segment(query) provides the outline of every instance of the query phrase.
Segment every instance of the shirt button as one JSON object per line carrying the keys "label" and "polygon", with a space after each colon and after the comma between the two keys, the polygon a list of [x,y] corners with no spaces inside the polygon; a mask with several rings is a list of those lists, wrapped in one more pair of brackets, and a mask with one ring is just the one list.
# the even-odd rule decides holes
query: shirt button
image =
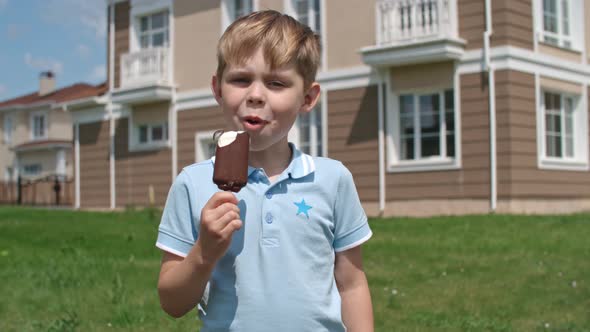
{"label": "shirt button", "polygon": [[265,195],[267,199],[271,199],[273,195],[271,194],[273,193],[266,193],[266,195]]}
{"label": "shirt button", "polygon": [[274,218],[272,214],[269,212],[268,214],[267,212],[265,219],[268,224],[271,224],[272,223]]}

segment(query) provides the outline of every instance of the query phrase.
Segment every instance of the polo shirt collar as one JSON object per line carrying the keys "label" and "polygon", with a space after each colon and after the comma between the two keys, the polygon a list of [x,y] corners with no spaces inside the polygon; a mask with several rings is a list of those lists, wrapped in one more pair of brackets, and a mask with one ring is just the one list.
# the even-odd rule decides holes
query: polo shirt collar
{"label": "polo shirt collar", "polygon": [[[315,170],[315,163],[313,159],[310,155],[304,153],[297,149],[293,143],[289,143],[290,148],[293,152],[291,161],[284,173],[290,177],[296,179],[304,177],[314,172]],[[248,178],[258,169],[248,165]],[[215,162],[215,155],[211,159],[213,165]]]}

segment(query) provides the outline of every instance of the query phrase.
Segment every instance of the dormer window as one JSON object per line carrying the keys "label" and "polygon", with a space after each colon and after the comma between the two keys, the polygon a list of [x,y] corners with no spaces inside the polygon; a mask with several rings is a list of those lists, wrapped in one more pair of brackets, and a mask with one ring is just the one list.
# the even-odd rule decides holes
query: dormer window
{"label": "dormer window", "polygon": [[140,46],[142,49],[158,47],[167,47],[169,44],[169,33],[168,10],[140,17]]}

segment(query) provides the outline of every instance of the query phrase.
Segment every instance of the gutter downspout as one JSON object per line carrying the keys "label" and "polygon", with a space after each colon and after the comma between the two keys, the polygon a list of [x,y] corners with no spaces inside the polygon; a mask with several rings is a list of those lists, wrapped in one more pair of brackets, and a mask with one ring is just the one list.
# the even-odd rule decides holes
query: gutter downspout
{"label": "gutter downspout", "polygon": [[490,212],[495,212],[497,205],[497,171],[496,148],[496,118],[495,95],[495,70],[494,66],[491,62],[490,47],[490,38],[493,33],[492,26],[492,13],[491,0],[485,0],[486,26],[486,30],[484,33],[484,68],[488,73],[489,112],[490,132]]}
{"label": "gutter downspout", "polygon": [[170,114],[169,125],[170,132],[169,139],[171,140],[172,150],[171,152],[172,156],[172,184],[175,180],[178,172],[178,132],[177,96],[176,85],[174,84],[175,78],[174,58],[175,54],[174,49],[176,45],[175,45],[174,8],[174,4],[169,14],[170,16],[168,22],[170,22],[170,49],[168,62],[169,74],[169,78],[172,85],[172,96],[171,105],[169,110]]}
{"label": "gutter downspout", "polygon": [[385,170],[384,161],[385,157],[384,146],[384,113],[385,109],[384,96],[385,96],[384,89],[387,85],[386,84],[385,73],[384,75],[383,70],[379,70],[379,75],[380,81],[378,85],[378,128],[379,160],[379,216],[383,216],[385,208]]}
{"label": "gutter downspout", "polygon": [[115,172],[115,161],[114,157],[115,151],[115,126],[113,113],[112,92],[114,89],[114,31],[115,26],[114,21],[115,10],[114,12],[115,1],[111,0],[109,2],[110,19],[109,26],[109,87],[107,103],[107,110],[110,124],[109,131],[110,148],[109,149],[110,179],[110,208],[115,210],[116,204]]}

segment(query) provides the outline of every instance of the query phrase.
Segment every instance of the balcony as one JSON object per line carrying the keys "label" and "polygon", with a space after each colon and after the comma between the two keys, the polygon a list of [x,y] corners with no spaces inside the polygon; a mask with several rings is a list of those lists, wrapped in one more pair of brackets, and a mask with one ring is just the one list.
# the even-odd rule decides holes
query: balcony
{"label": "balcony", "polygon": [[120,80],[120,87],[113,92],[113,101],[125,104],[137,104],[163,100],[169,100],[171,97],[171,88],[169,58],[169,52],[167,47],[155,47],[153,48],[145,49],[135,52],[128,53],[121,56],[120,71],[121,75]]}
{"label": "balcony", "polygon": [[365,63],[372,65],[397,65],[428,62],[433,61],[459,58],[463,53],[465,41],[458,38],[457,25],[457,0],[381,0],[376,3],[376,45],[365,47],[361,50]]}

